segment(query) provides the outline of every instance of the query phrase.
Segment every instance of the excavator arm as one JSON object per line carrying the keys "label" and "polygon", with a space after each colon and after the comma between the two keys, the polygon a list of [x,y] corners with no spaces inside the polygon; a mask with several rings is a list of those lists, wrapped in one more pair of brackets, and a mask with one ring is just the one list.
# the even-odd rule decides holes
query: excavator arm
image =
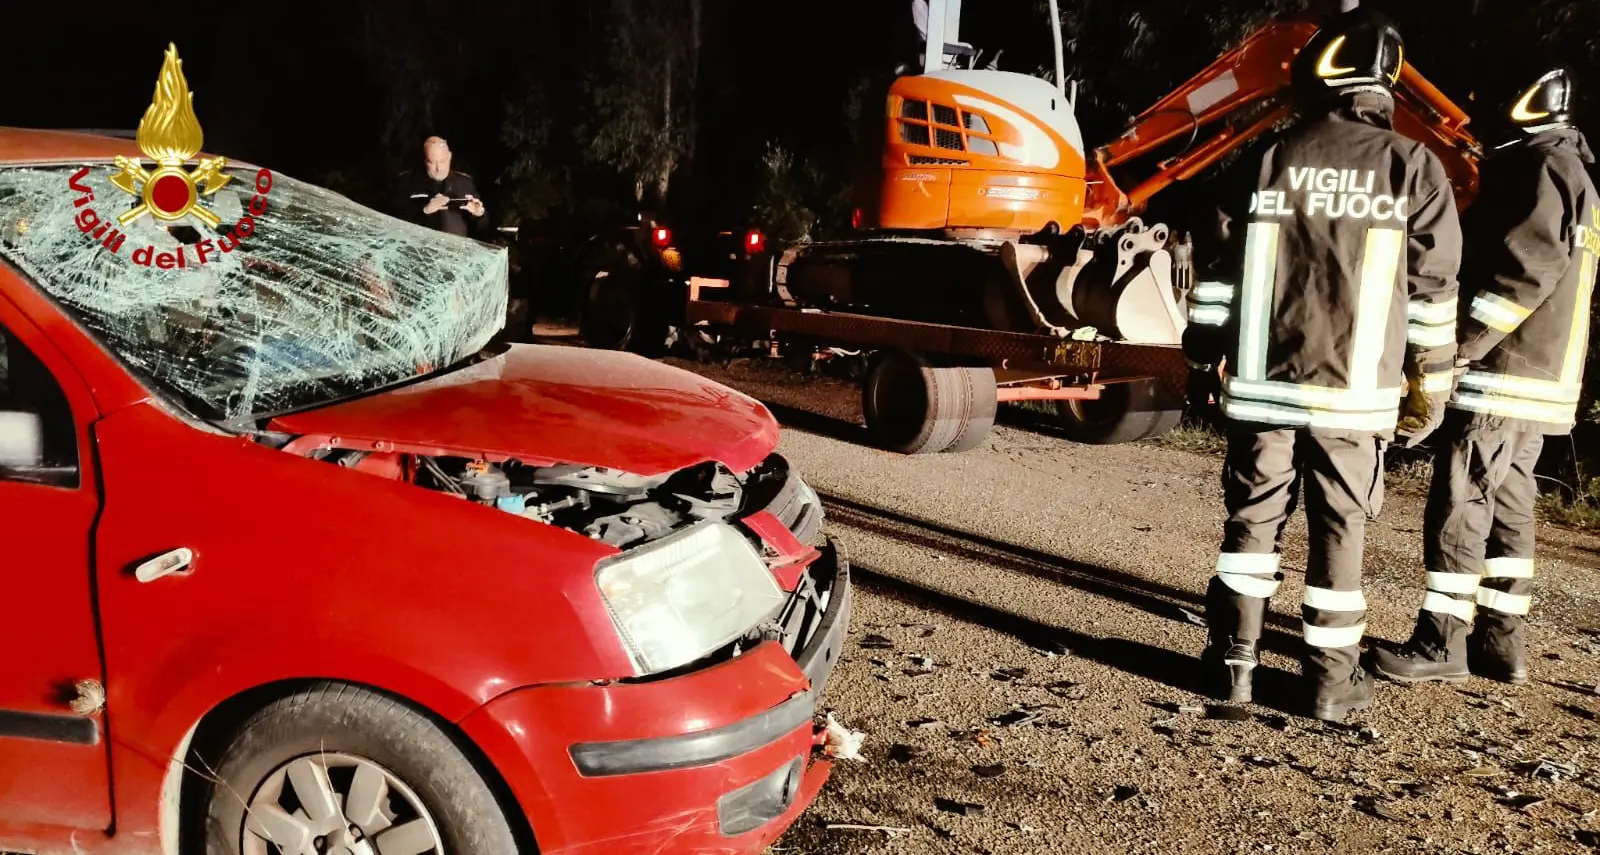
{"label": "excavator arm", "polygon": [[[1263,26],[1242,43],[1132,120],[1121,137],[1093,151],[1087,165],[1088,190],[1084,218],[1086,228],[1114,227],[1141,213],[1152,196],[1176,182],[1192,178],[1293,115],[1289,69],[1296,55],[1318,29],[1309,21],[1280,21]],[[1440,157],[1453,184],[1459,206],[1464,208],[1476,194],[1479,145],[1465,127],[1470,118],[1408,63],[1403,66],[1396,94],[1396,130],[1429,146]],[[1146,164],[1141,175],[1129,177],[1137,164]],[[1120,187],[1115,175],[1123,175],[1127,190]]]}

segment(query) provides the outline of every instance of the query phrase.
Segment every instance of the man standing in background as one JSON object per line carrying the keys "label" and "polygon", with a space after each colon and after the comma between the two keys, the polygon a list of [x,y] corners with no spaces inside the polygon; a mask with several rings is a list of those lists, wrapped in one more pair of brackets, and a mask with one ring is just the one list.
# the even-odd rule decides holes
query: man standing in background
{"label": "man standing in background", "polygon": [[450,170],[452,153],[444,139],[434,136],[424,141],[425,169],[422,173],[408,172],[401,176],[398,197],[395,201],[395,213],[406,220],[455,235],[468,236],[481,231],[485,209],[472,178],[467,174]]}

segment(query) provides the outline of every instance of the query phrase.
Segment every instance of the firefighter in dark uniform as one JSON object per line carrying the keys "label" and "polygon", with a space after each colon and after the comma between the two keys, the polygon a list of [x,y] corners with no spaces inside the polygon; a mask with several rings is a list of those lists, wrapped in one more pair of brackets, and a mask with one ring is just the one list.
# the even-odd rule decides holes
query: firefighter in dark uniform
{"label": "firefighter in dark uniform", "polygon": [[1570,122],[1571,81],[1559,68],[1499,103],[1513,139],[1483,162],[1480,194],[1462,221],[1469,248],[1463,272],[1459,373],[1436,453],[1424,528],[1427,586],[1414,634],[1405,645],[1374,650],[1373,670],[1398,682],[1466,681],[1472,673],[1513,684],[1528,681],[1523,622],[1530,609],[1534,558],[1535,467],[1546,435],[1565,435],[1574,427],[1586,358],[1592,296],[1600,248],[1600,198],[1584,167],[1595,161],[1583,135]]}
{"label": "firefighter in dark uniform", "polygon": [[1222,255],[1196,289],[1183,344],[1193,370],[1210,375],[1223,368],[1220,408],[1229,433],[1223,492],[1229,519],[1206,602],[1210,639],[1201,659],[1221,698],[1251,700],[1252,675],[1269,600],[1279,587],[1280,536],[1303,490],[1310,536],[1303,605],[1304,667],[1311,715],[1334,722],[1371,704],[1372,686],[1358,659],[1367,610],[1362,590],[1364,525],[1382,506],[1382,448],[1399,433],[1413,444],[1437,427],[1443,416],[1454,357],[1460,234],[1453,193],[1442,164],[1428,149],[1392,130],[1393,88],[1402,66],[1402,39],[1386,19],[1351,13],[1318,30],[1291,70],[1302,104],[1300,123],[1244,165],[1241,187],[1222,204]]}

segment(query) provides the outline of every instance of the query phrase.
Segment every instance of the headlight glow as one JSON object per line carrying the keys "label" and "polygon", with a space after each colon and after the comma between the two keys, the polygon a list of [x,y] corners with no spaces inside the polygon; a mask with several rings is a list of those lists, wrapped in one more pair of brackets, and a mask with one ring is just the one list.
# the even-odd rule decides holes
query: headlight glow
{"label": "headlight glow", "polygon": [[739,532],[724,523],[704,523],[598,565],[595,581],[626,649],[639,672],[645,674],[667,670],[693,661],[745,634],[783,603],[785,595],[755,550]]}

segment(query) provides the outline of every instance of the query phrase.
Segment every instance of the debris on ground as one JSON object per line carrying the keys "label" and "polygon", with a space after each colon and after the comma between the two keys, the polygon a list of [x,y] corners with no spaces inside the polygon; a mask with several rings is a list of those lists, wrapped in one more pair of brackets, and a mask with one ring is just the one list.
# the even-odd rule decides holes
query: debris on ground
{"label": "debris on ground", "polygon": [[993,724],[1010,727],[1016,727],[1033,723],[1042,718],[1047,710],[1060,708],[1056,705],[1052,704],[1028,704],[990,719]]}
{"label": "debris on ground", "polygon": [[1083,700],[1089,696],[1088,688],[1075,682],[1063,680],[1051,684],[1045,687],[1052,695],[1067,700]]}
{"label": "debris on ground", "polygon": [[888,836],[892,838],[902,834],[908,834],[912,832],[912,828],[885,826],[839,823],[828,823],[824,828],[828,830],[850,830],[883,832]]}
{"label": "debris on ground", "polygon": [[1358,810],[1381,819],[1398,822],[1405,821],[1407,817],[1391,808],[1389,800],[1371,795],[1357,796],[1352,803]]}
{"label": "debris on ground", "polygon": [[940,727],[944,724],[941,720],[932,718],[917,718],[905,721],[907,727],[922,729],[930,729]]}
{"label": "debris on ground", "polygon": [[1287,731],[1289,728],[1289,721],[1286,716],[1274,714],[1258,714],[1256,717],[1262,724],[1270,728],[1280,731]]}
{"label": "debris on ground", "polygon": [[1522,764],[1518,769],[1531,778],[1549,781],[1553,783],[1578,777],[1580,770],[1574,765],[1563,763],[1546,758],[1542,758],[1535,762]]}
{"label": "debris on ground", "polygon": [[935,796],[934,803],[938,810],[963,816],[967,816],[983,812],[984,806],[981,804],[964,802]]}
{"label": "debris on ground", "polygon": [[1071,655],[1073,651],[1063,643],[1052,639],[1040,640],[1033,641],[1030,645],[1035,652],[1047,658],[1052,658]]}
{"label": "debris on ground", "polygon": [[1005,768],[1003,764],[995,764],[991,765],[980,765],[972,767],[972,772],[980,778],[993,778],[998,777],[1004,772]]}
{"label": "debris on ground", "polygon": [[1214,720],[1235,721],[1248,721],[1253,717],[1248,710],[1242,707],[1217,704],[1206,704],[1205,709],[1205,718]]}
{"label": "debris on ground", "polygon": [[859,752],[866,737],[865,733],[850,730],[843,726],[830,711],[826,716],[824,734],[824,753],[828,756],[842,760],[848,760],[865,763],[867,759]]}
{"label": "debris on ground", "polygon": [[990,673],[992,679],[1003,682],[1008,682],[1020,679],[1026,674],[1027,668],[1015,667],[1011,668],[996,669]]}
{"label": "debris on ground", "polygon": [[1129,785],[1117,785],[1107,800],[1109,802],[1122,802],[1139,795],[1141,791],[1137,786]]}
{"label": "debris on ground", "polygon": [[1497,801],[1501,804],[1516,810],[1524,810],[1545,801],[1544,797],[1507,790]]}
{"label": "debris on ground", "polygon": [[919,757],[924,753],[923,749],[913,746],[901,743],[897,743],[892,745],[889,751],[889,760],[899,763],[907,763]]}
{"label": "debris on ground", "polygon": [[894,649],[894,644],[892,640],[884,636],[877,634],[868,634],[861,639],[858,646],[863,649]]}

